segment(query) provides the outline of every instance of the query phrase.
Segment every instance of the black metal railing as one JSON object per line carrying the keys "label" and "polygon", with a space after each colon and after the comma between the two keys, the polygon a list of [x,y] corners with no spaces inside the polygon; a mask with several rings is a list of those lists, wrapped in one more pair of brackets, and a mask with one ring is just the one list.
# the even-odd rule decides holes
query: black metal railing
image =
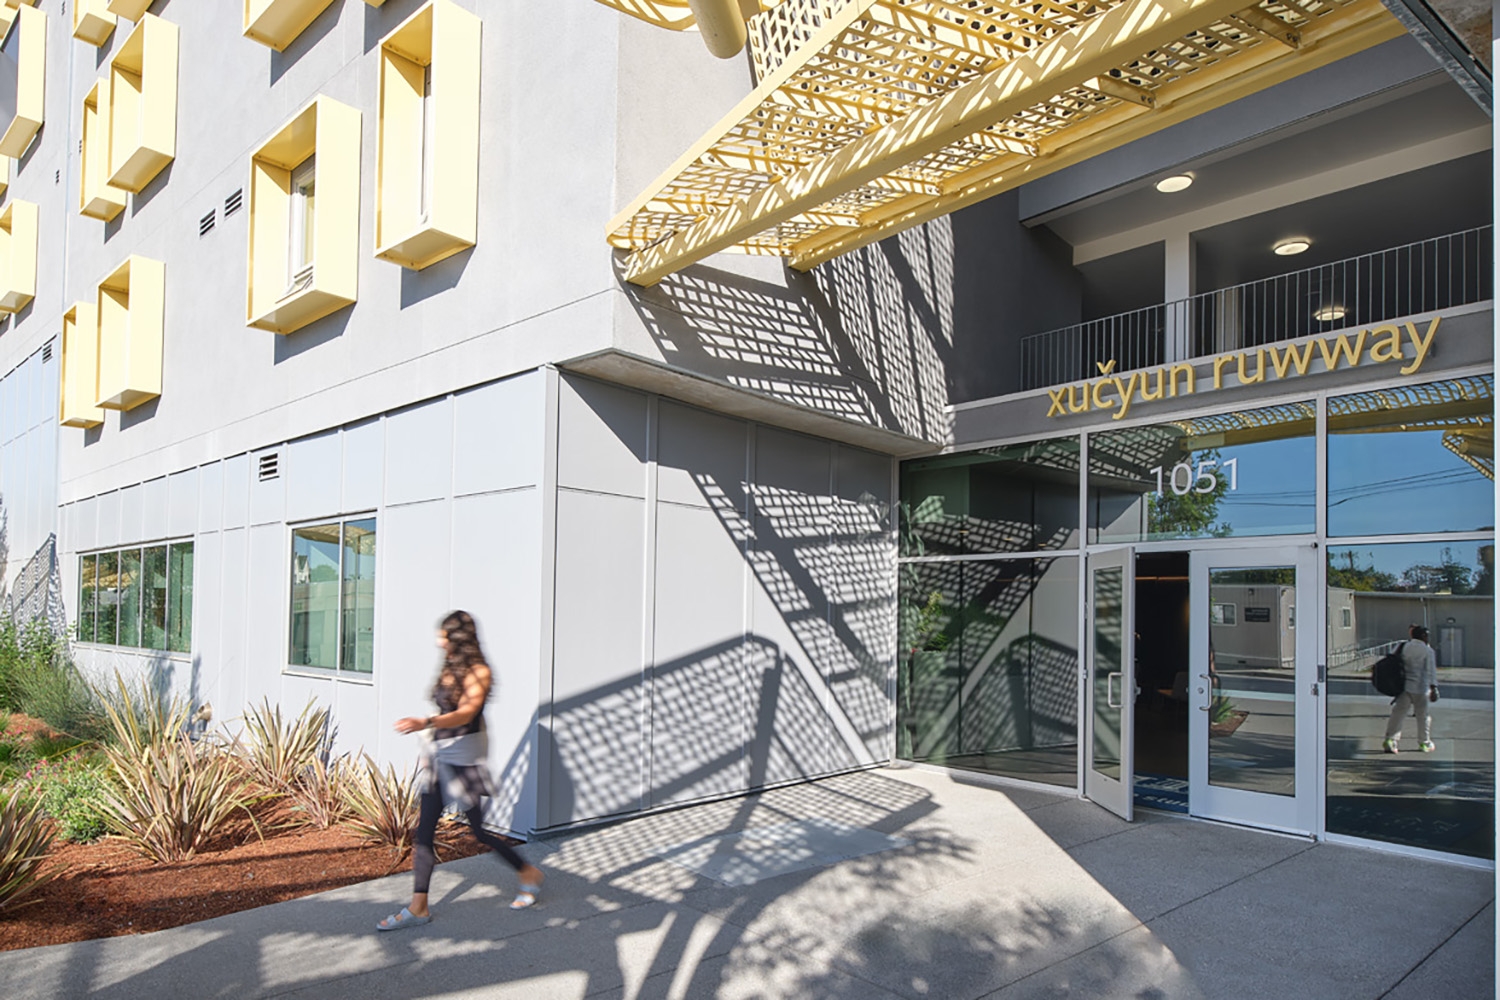
{"label": "black metal railing", "polygon": [[1139,369],[1174,360],[1205,356],[1484,301],[1493,298],[1493,233],[1490,225],[1214,291],[1030,336],[1022,339],[1022,388],[1029,389],[1090,378],[1097,374],[1096,364],[1115,360],[1115,371]]}

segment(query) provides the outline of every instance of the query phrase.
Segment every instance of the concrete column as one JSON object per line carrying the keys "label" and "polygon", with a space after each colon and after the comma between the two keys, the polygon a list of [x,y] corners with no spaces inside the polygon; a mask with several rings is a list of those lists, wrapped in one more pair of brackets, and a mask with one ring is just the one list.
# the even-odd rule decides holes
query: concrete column
{"label": "concrete column", "polygon": [[1194,293],[1195,271],[1195,255],[1191,232],[1181,232],[1169,236],[1165,241],[1165,276],[1164,299],[1168,304],[1164,328],[1164,360],[1169,363],[1186,359],[1192,355],[1192,317],[1184,300]]}

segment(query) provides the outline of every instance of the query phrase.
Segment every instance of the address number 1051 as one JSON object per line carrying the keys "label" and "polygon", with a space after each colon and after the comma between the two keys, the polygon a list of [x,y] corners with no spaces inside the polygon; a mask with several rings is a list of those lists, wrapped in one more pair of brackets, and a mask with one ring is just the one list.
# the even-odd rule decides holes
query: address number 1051
{"label": "address number 1051", "polygon": [[1232,492],[1237,490],[1237,457],[1220,462],[1209,460],[1199,461],[1195,467],[1187,463],[1178,463],[1168,470],[1161,466],[1153,467],[1150,471],[1155,477],[1156,484],[1155,493],[1160,496],[1169,488],[1175,495],[1185,495],[1191,492],[1202,493],[1214,493],[1219,487],[1221,473],[1228,482],[1227,490]]}

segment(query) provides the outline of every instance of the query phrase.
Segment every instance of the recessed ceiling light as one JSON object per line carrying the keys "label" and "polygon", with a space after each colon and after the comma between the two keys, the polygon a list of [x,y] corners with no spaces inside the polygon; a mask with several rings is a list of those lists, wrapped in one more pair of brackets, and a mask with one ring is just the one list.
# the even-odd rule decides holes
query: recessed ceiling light
{"label": "recessed ceiling light", "polygon": [[1327,305],[1317,309],[1313,315],[1314,319],[1320,322],[1329,322],[1339,320],[1345,317],[1346,313],[1346,309],[1340,305]]}
{"label": "recessed ceiling light", "polygon": [[1273,252],[1278,255],[1287,256],[1299,254],[1309,249],[1312,241],[1305,237],[1292,237],[1276,243],[1273,247]]}
{"label": "recessed ceiling light", "polygon": [[1164,178],[1156,183],[1156,189],[1163,193],[1175,193],[1186,189],[1192,185],[1195,179],[1193,174],[1189,172]]}

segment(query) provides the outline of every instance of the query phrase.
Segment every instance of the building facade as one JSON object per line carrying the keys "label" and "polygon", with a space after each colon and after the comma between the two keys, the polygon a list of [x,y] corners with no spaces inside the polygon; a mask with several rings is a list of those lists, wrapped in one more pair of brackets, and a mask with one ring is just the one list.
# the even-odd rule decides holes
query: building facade
{"label": "building facade", "polygon": [[[644,278],[634,222],[680,197],[651,179],[681,173],[700,136],[855,14],[878,19],[887,2],[773,4],[751,24],[752,55],[716,61],[694,35],[667,32],[588,0],[523,5],[479,0],[104,4],[22,6],[1,46],[18,86],[0,228],[7,321],[0,329],[0,497],[10,606],[67,623],[84,670],[144,675],[229,719],[260,702],[331,707],[339,747],[405,766],[416,752],[391,724],[425,705],[437,664],[431,629],[451,607],[473,611],[498,681],[487,716],[500,792],[489,821],[523,835],[902,759],[1064,786],[1126,814],[1137,803],[1258,826],[1488,859],[1493,854],[1493,286],[1490,118],[1418,43],[1377,19],[1360,42],[1269,84],[804,269],[765,253],[715,255]],[[1432,626],[1443,674],[1431,755],[1407,738],[1394,768],[1379,751],[1384,719],[1361,671],[1413,621]],[[1167,175],[1191,178],[1186,191],[1158,192]]]}

